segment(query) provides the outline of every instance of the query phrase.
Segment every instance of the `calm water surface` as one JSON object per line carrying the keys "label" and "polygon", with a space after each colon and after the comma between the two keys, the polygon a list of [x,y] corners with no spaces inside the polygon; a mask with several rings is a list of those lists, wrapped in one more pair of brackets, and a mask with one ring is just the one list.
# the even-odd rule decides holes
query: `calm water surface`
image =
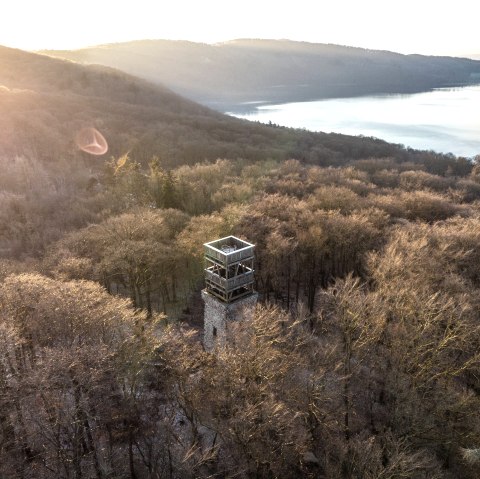
{"label": "calm water surface", "polygon": [[384,95],[314,101],[273,105],[252,106],[251,110],[246,113],[244,104],[242,113],[228,112],[228,114],[253,121],[270,122],[284,126],[307,129],[314,131],[334,132],[352,135],[359,135],[375,137],[410,147],[470,157],[480,154],[480,85],[455,88],[444,88],[422,93],[401,95]]}

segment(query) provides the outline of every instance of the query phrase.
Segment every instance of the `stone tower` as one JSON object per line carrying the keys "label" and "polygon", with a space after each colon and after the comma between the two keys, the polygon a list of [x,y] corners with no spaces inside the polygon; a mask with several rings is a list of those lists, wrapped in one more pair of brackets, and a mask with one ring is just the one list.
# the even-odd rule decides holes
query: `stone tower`
{"label": "stone tower", "polygon": [[251,313],[257,301],[258,295],[254,290],[254,245],[233,236],[229,236],[204,244],[205,254],[205,280],[206,286],[201,295],[205,303],[204,322],[204,346],[206,350],[210,351],[225,344],[227,332],[228,322],[242,319],[247,314]]}

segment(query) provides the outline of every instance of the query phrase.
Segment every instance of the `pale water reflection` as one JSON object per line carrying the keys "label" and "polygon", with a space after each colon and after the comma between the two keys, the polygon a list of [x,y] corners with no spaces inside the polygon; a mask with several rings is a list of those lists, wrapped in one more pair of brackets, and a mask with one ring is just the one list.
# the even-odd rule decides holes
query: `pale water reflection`
{"label": "pale water reflection", "polygon": [[355,135],[372,136],[411,147],[470,157],[480,154],[480,85],[455,88],[444,88],[422,93],[401,95],[382,95],[271,105],[255,106],[247,113],[227,112],[233,116],[266,123],[270,122],[284,126],[307,129],[315,131],[334,132]]}

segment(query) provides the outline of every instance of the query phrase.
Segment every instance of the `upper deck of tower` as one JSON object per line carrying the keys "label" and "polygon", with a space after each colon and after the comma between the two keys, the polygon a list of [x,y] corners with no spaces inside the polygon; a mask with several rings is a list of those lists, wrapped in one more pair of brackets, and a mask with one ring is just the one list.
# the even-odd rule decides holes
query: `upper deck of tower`
{"label": "upper deck of tower", "polygon": [[234,236],[229,236],[204,244],[205,253],[205,257],[218,264],[226,268],[231,265],[254,257],[254,245],[238,238]]}

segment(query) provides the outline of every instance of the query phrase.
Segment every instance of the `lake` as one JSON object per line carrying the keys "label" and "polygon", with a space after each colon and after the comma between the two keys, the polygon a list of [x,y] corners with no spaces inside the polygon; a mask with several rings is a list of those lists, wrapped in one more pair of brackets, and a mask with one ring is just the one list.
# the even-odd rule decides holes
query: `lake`
{"label": "lake", "polygon": [[331,132],[380,138],[389,142],[402,144],[408,147],[430,150],[462,156],[472,157],[480,153],[480,85],[436,89],[432,91],[413,94],[382,95],[322,100],[272,105],[262,104],[239,104],[239,110],[226,112],[232,116],[265,123],[271,122],[279,125],[316,131]]}

